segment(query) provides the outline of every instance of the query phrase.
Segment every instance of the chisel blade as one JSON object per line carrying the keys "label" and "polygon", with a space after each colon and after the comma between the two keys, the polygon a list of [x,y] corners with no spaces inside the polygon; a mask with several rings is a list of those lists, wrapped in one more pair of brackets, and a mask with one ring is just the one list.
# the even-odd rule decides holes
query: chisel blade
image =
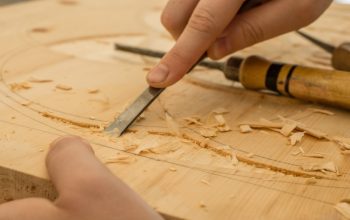
{"label": "chisel blade", "polygon": [[105,131],[113,134],[119,136],[123,134],[127,129],[142,113],[164,90],[163,88],[155,88],[149,87],[120,115],[119,115],[117,119],[106,128]]}

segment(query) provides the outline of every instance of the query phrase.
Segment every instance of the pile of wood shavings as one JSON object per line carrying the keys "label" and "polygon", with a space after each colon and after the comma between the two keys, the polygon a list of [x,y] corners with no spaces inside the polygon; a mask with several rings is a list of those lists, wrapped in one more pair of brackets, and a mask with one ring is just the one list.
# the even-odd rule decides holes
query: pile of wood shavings
{"label": "pile of wood shavings", "polygon": [[[227,109],[223,108],[217,108],[210,112],[210,113],[206,120],[204,120],[200,117],[197,116],[187,117],[183,119],[185,121],[186,125],[187,126],[191,126],[195,127],[196,130],[198,130],[200,135],[206,138],[210,138],[215,137],[217,136],[219,132],[227,132],[232,131],[232,130],[225,120],[224,114],[230,113]],[[209,123],[210,120],[215,122]]]}

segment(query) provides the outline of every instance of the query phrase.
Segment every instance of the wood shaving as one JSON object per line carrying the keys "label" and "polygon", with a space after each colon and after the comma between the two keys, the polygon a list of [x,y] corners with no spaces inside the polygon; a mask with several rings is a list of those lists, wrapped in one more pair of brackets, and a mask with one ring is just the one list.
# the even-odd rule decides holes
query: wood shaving
{"label": "wood shaving", "polygon": [[93,130],[100,131],[104,129],[104,126],[102,125],[92,124],[84,122],[77,121],[69,119],[59,116],[52,114],[54,113],[46,112],[40,112],[40,114],[44,117],[48,118],[68,124],[73,125],[84,128],[88,128]]}
{"label": "wood shaving", "polygon": [[19,83],[14,83],[10,84],[10,87],[11,91],[16,92],[14,91],[27,90],[32,88],[32,87],[30,83],[26,82],[23,82]]}
{"label": "wood shaving", "polygon": [[314,108],[310,108],[310,110],[314,113],[318,113],[327,115],[331,116],[335,115],[335,113],[327,110]]}
{"label": "wood shaving", "polygon": [[77,4],[77,0],[59,0],[60,3],[64,5],[73,5]]}
{"label": "wood shaving", "polygon": [[217,135],[217,130],[212,128],[201,128],[199,131],[200,135],[202,135],[202,136],[207,138],[212,137],[216,137]]}
{"label": "wood shaving", "polygon": [[203,202],[205,201],[200,201],[199,205],[201,209],[202,208],[206,208],[207,207],[205,203]]}
{"label": "wood shaving", "polygon": [[297,126],[298,130],[303,131],[307,134],[316,138],[321,139],[326,138],[327,136],[327,134],[321,131],[314,129],[306,127],[305,125],[300,124]]}
{"label": "wood shaving", "polygon": [[347,219],[350,219],[350,205],[348,200],[344,200],[338,203],[334,206],[337,211],[341,214]]}
{"label": "wood shaving", "polygon": [[299,151],[295,151],[291,153],[291,155],[296,156],[302,153]]}
{"label": "wood shaving", "polygon": [[202,179],[201,182],[202,183],[206,185],[210,186],[210,185],[209,181],[208,181],[204,179]]}
{"label": "wood shaving", "polygon": [[247,125],[248,125],[253,128],[277,128],[279,129],[283,127],[283,123],[276,122],[272,122],[266,119],[262,118],[259,121],[259,122],[242,123],[240,125],[246,124]]}
{"label": "wood shaving", "polygon": [[129,164],[133,163],[137,161],[136,158],[125,155],[121,155],[108,159],[109,160],[105,161],[105,164],[119,163],[120,164]]}
{"label": "wood shaving", "polygon": [[253,153],[248,153],[247,156],[248,158],[252,158],[256,155]]}
{"label": "wood shaving", "polygon": [[233,130],[227,125],[223,125],[225,126],[218,126],[217,129],[218,131],[223,132],[228,132]]}
{"label": "wood shaving", "polygon": [[182,135],[180,131],[180,128],[176,121],[167,113],[165,113],[165,117],[168,128],[170,129],[173,134],[179,137],[183,136]]}
{"label": "wood shaving", "polygon": [[53,82],[53,80],[51,79],[40,78],[33,76],[31,77],[30,77],[28,81],[34,83],[46,83]]}
{"label": "wood shaving", "polygon": [[238,157],[237,159],[237,154],[233,151],[232,150],[231,158],[232,164],[235,166],[237,166],[239,162]]}
{"label": "wood shaving", "polygon": [[294,121],[286,120],[288,121],[285,121],[283,126],[280,131],[283,135],[288,137],[297,127],[297,125],[299,124]]}
{"label": "wood shaving", "polygon": [[174,172],[178,171],[177,170],[176,168],[172,167],[171,167],[170,166],[169,171]]}
{"label": "wood shaving", "polygon": [[30,101],[24,101],[26,102],[21,102],[21,105],[24,106],[29,106],[34,102]]}
{"label": "wood shaving", "polygon": [[240,132],[243,133],[249,133],[253,131],[253,129],[248,125],[240,125],[239,128],[240,128]]}
{"label": "wood shaving", "polygon": [[318,164],[313,164],[301,166],[304,171],[312,172],[310,171],[319,171],[323,172],[327,171],[329,172],[338,173],[338,170],[334,162],[326,162],[328,163]]}
{"label": "wood shaving", "polygon": [[57,84],[59,85],[56,85],[56,89],[67,91],[73,90],[72,89],[72,87],[68,85],[61,84]]}
{"label": "wood shaving", "polygon": [[222,116],[224,115],[215,115],[214,117],[219,124],[219,126],[223,126],[226,125],[226,121],[224,117]]}
{"label": "wood shaving", "polygon": [[318,158],[324,158],[324,155],[317,153],[309,154],[303,153],[302,155],[303,157]]}
{"label": "wood shaving", "polygon": [[33,28],[29,31],[36,33],[45,33],[50,32],[51,29],[46,27],[37,27]]}
{"label": "wood shaving", "polygon": [[297,145],[296,144],[301,142],[303,137],[304,137],[304,134],[306,133],[302,132],[297,132],[295,133],[294,133],[289,137],[290,143],[293,146]]}
{"label": "wood shaving", "polygon": [[303,154],[305,154],[305,152],[303,148],[301,147],[299,147],[300,152]]}
{"label": "wood shaving", "polygon": [[344,151],[340,152],[344,155],[350,155],[350,150],[346,150]]}
{"label": "wood shaving", "polygon": [[132,145],[128,145],[123,147],[125,151],[130,152],[136,150],[138,147],[138,145],[134,144]]}
{"label": "wood shaving", "polygon": [[316,178],[312,177],[313,178],[308,178],[305,182],[305,184],[309,185],[313,185],[317,183],[317,182]]}
{"label": "wood shaving", "polygon": [[193,116],[191,117],[187,117],[183,119],[187,122],[187,125],[195,124],[196,125],[203,126],[203,124],[200,120],[200,118]]}
{"label": "wood shaving", "polygon": [[93,89],[88,89],[88,93],[91,94],[96,94],[100,92],[101,91],[97,88],[91,88]]}
{"label": "wood shaving", "polygon": [[171,143],[167,144],[164,144],[157,147],[151,148],[150,147],[149,152],[157,154],[166,154],[171,153],[176,151],[181,148],[180,147],[177,143]]}
{"label": "wood shaving", "polygon": [[225,108],[221,107],[217,108],[212,111],[212,113],[219,114],[226,114],[230,112],[230,111]]}

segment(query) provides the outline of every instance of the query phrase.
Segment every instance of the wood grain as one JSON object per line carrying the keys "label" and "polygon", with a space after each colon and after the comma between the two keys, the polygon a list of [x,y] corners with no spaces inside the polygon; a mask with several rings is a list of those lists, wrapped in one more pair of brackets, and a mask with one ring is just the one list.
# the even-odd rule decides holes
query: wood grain
{"label": "wood grain", "polygon": [[[0,172],[1,200],[6,201],[31,196],[56,197],[47,177],[44,160],[49,143],[60,135],[73,134],[82,136],[91,142],[99,159],[104,162],[118,155],[126,155],[135,158],[136,162],[128,164],[112,163],[107,164],[113,173],[121,178],[143,197],[148,203],[162,213],[175,218],[200,219],[342,219],[332,205],[350,196],[349,169],[348,156],[342,154],[338,145],[328,140],[321,140],[308,136],[296,147],[290,146],[287,138],[276,132],[268,130],[258,130],[245,134],[239,132],[240,123],[265,118],[277,123],[279,115],[299,121],[310,127],[334,136],[350,137],[350,114],[344,110],[320,106],[294,99],[244,90],[241,86],[225,80],[222,74],[216,71],[199,68],[179,83],[167,90],[145,113],[145,119],[138,121],[127,134],[120,138],[111,137],[92,127],[79,125],[92,125],[97,127],[107,124],[147,86],[144,79],[148,69],[156,63],[154,59],[113,51],[113,44],[117,42],[164,50],[169,49],[174,42],[159,24],[159,16],[165,2],[159,0],[141,1],[90,0],[78,1],[74,4],[63,4],[57,0],[36,1],[0,8],[0,20],[3,30],[0,34],[0,70],[1,74],[0,91]],[[261,55],[271,60],[315,66],[330,69],[330,56],[294,33],[290,33],[239,52],[241,56]],[[333,5],[329,11],[317,22],[305,30],[336,45],[346,41],[350,31],[350,6]],[[211,111],[222,106],[230,111],[223,116],[232,130],[206,140],[201,136],[197,127],[186,125],[182,119],[196,115],[203,119],[211,119]],[[340,168],[341,177],[333,173],[309,172],[301,171],[301,165],[332,161]],[[132,143],[142,148],[165,146],[180,146],[175,152],[158,154],[148,152],[140,155],[126,150]],[[165,110],[171,115],[186,135],[185,141],[173,136],[165,121]],[[27,82],[32,77],[53,80],[46,83],[30,83],[31,88],[12,91],[11,84]],[[311,158],[292,155],[300,147],[309,154],[322,152],[326,158]],[[320,108],[335,112],[333,116],[314,113],[309,108]],[[240,161],[236,167],[232,165],[230,155],[234,151]],[[55,89],[59,84],[71,87],[69,91]],[[318,178],[314,180],[297,173],[307,173]],[[92,94],[88,92],[97,88],[99,92]]]}

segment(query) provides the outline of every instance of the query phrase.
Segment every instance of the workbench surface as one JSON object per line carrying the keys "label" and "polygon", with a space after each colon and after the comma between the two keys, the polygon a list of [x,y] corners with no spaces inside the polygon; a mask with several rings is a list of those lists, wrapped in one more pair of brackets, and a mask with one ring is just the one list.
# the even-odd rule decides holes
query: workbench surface
{"label": "workbench surface", "polygon": [[[116,42],[164,50],[169,49],[174,42],[158,21],[165,1],[157,0],[142,1],[101,0],[67,1],[47,0],[43,1],[32,1],[0,7],[0,70],[1,74],[0,89],[0,199],[4,201],[32,196],[41,196],[54,199],[56,194],[48,179],[44,162],[49,143],[59,136],[69,134],[80,135],[92,143],[97,156],[116,175],[122,179],[158,211],[172,219],[342,219],[342,215],[337,212],[334,205],[350,196],[350,164],[344,147],[333,141],[305,135],[301,143],[291,146],[287,137],[271,129],[255,129],[249,133],[241,133],[239,127],[240,123],[257,122],[262,118],[279,123],[280,116],[300,122],[331,137],[350,138],[350,113],[345,110],[322,106],[276,95],[244,90],[239,85],[226,81],[220,72],[199,67],[182,81],[166,90],[144,114],[144,118],[136,122],[122,138],[111,137],[100,130],[110,122],[146,88],[145,74],[158,60],[114,51],[112,46]],[[330,55],[306,41],[293,32],[241,51],[237,55],[246,56],[254,53],[275,60],[330,69]],[[350,33],[350,6],[333,5],[317,22],[304,31],[336,45],[349,39]],[[189,125],[183,118],[197,116],[202,122],[213,123],[213,111],[219,107],[227,109],[227,113],[223,115],[231,131],[217,133],[216,137],[204,138],[200,125]],[[311,164],[323,164],[329,162],[336,165],[338,171],[311,172],[301,168]],[[179,137],[166,125],[165,112],[179,125],[183,136]],[[316,109],[326,110],[335,114],[317,113]],[[307,157],[316,154],[322,158]],[[232,163],[235,156],[239,164]],[[123,156],[128,161],[120,161]]]}

